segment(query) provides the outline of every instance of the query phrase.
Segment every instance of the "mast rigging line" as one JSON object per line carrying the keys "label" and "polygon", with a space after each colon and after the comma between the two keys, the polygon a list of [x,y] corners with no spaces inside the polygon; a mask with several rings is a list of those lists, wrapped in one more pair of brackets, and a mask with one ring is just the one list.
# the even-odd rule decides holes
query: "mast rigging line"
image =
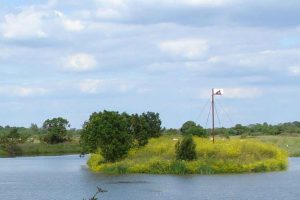
{"label": "mast rigging line", "polygon": [[[215,110],[216,114],[219,124],[220,128],[222,128],[222,124],[220,119],[219,116],[217,106],[215,106]],[[215,103],[217,102],[216,100]]]}
{"label": "mast rigging line", "polygon": [[205,110],[205,109],[210,102],[210,99],[208,99],[202,108],[199,115],[197,116],[196,121],[198,121],[198,119],[201,120],[201,118]]}
{"label": "mast rigging line", "polygon": [[225,115],[233,126],[235,124],[231,118],[230,119],[229,115],[224,108],[220,102],[218,100],[217,104],[219,108],[220,107]]}
{"label": "mast rigging line", "polygon": [[209,111],[206,122],[205,127],[205,129],[207,129],[207,125],[209,120],[212,108],[212,106],[211,104]]}

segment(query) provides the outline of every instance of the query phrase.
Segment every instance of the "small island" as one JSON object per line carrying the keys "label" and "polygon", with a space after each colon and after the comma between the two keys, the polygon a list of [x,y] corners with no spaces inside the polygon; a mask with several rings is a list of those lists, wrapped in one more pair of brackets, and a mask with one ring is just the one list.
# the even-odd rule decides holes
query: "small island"
{"label": "small island", "polygon": [[207,130],[196,124],[190,121],[186,122],[180,129],[180,134],[174,131],[165,132],[164,134],[158,134],[160,129],[160,121],[158,113],[154,113],[148,112],[141,115],[130,115],[123,113],[104,111],[105,112],[93,113],[85,124],[82,131],[81,140],[84,148],[92,153],[88,161],[88,166],[92,171],[110,174],[142,173],[153,174],[206,174],[229,173],[264,172],[271,171],[286,170],[288,163],[288,154],[283,150],[278,147],[271,144],[264,143],[258,140],[249,138],[245,139],[238,137],[229,139],[229,137],[218,137],[214,144],[208,136]]}
{"label": "small island", "polygon": [[[127,157],[114,163],[108,162],[104,162],[104,158],[100,153],[92,155],[88,161],[88,165],[92,171],[103,172],[109,174],[139,173],[160,174],[205,174],[228,173],[262,172],[284,170],[287,166],[287,153],[284,151],[273,145],[263,143],[257,140],[232,139],[228,140],[224,139],[217,140],[215,144],[209,139],[194,136],[193,138],[196,144],[196,159],[191,161],[180,160],[176,159],[175,146],[177,142],[172,135],[151,139],[147,145],[141,148],[135,148],[130,150]],[[182,136],[175,136],[181,141]]]}

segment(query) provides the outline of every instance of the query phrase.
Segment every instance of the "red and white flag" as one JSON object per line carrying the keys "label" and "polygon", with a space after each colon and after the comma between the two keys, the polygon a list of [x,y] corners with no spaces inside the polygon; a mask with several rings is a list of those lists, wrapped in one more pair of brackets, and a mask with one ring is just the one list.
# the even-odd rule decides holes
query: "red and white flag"
{"label": "red and white flag", "polygon": [[213,89],[213,94],[216,95],[223,95],[224,92],[223,89]]}

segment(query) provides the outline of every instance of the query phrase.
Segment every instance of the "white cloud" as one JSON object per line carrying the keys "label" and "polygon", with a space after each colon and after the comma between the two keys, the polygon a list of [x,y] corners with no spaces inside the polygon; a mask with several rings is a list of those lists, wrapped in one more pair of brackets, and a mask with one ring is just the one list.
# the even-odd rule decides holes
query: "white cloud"
{"label": "white cloud", "polygon": [[78,20],[71,19],[64,15],[62,12],[55,10],[54,11],[46,7],[38,7],[32,6],[30,7],[25,7],[19,12],[15,14],[11,13],[5,15],[3,23],[1,27],[1,32],[5,38],[16,38],[20,39],[33,38],[44,38],[49,36],[52,32],[52,30],[60,29],[59,26],[62,26],[65,30],[70,31],[82,31],[85,27],[82,21]]}
{"label": "white cloud", "polygon": [[187,5],[194,6],[220,6],[225,5],[233,1],[234,0],[183,0],[162,0],[162,2],[163,2],[170,5],[175,4]]}
{"label": "white cloud", "polygon": [[83,53],[79,53],[77,54],[71,55],[64,59],[64,65],[63,67],[65,70],[79,72],[85,71],[89,71],[95,68],[97,64],[97,62],[93,55],[91,55]]}
{"label": "white cloud", "polygon": [[47,35],[43,28],[43,23],[42,18],[44,17],[44,13],[42,12],[36,11],[36,10],[32,8],[28,8],[21,11],[20,13],[16,14],[6,14],[4,17],[4,22],[2,26],[3,36],[7,38],[25,38],[36,37],[40,38],[48,36]]}
{"label": "white cloud", "polygon": [[110,7],[122,7],[126,5],[129,1],[130,0],[94,0],[94,2],[103,6]]}
{"label": "white cloud", "polygon": [[246,88],[224,88],[224,98],[253,98],[258,96],[262,94],[262,90],[257,88],[248,88],[244,87]]}
{"label": "white cloud", "polygon": [[146,5],[152,4],[157,5],[170,5],[168,6],[175,5],[179,5],[198,6],[218,6],[225,5],[229,3],[235,1],[233,0],[142,0],[144,1],[136,0],[93,0],[96,2],[102,5],[114,7],[124,7],[129,4],[133,4],[133,5],[138,3]]}
{"label": "white cloud", "polygon": [[123,81],[112,79],[86,79],[88,80],[84,80],[79,83],[79,88],[81,92],[86,93],[94,94],[103,93],[113,93],[111,92],[123,93],[127,92],[133,88],[134,87],[133,85]]}
{"label": "white cloud", "polygon": [[100,90],[105,86],[105,84],[104,80],[85,80],[81,82],[80,82],[79,86],[81,91],[85,93],[90,93],[92,94],[96,93]]}
{"label": "white cloud", "polygon": [[55,15],[60,19],[63,26],[67,31],[82,31],[85,27],[81,21],[80,20],[76,20],[68,19],[62,12],[58,11],[54,11]]}
{"label": "white cloud", "polygon": [[37,87],[18,86],[5,85],[4,86],[0,86],[0,94],[6,95],[9,96],[17,96],[24,97],[38,95],[44,95],[47,91],[45,88]]}
{"label": "white cloud", "polygon": [[63,20],[63,24],[66,30],[71,31],[80,31],[84,29],[84,26],[81,21],[77,20],[73,20],[65,19]]}
{"label": "white cloud", "polygon": [[185,38],[181,39],[171,40],[161,42],[159,45],[160,50],[164,53],[168,54],[172,56],[176,56],[183,57],[189,59],[193,59],[202,57],[206,52],[208,49],[208,43],[206,40],[195,38]]}
{"label": "white cloud", "polygon": [[96,4],[97,4],[97,8],[94,13],[96,17],[101,19],[108,20],[121,19],[125,16],[122,15],[125,14],[128,9],[128,3],[132,2],[131,1],[125,0],[111,0],[107,1],[99,0],[95,0]]}
{"label": "white cloud", "polygon": [[[209,70],[222,71],[228,71],[237,72],[241,73],[242,70],[246,70],[244,72],[254,73],[265,72],[277,72],[277,73],[289,71],[289,73],[293,75],[297,75],[298,71],[299,66],[296,63],[299,63],[300,59],[299,58],[300,53],[299,49],[279,49],[277,50],[272,50],[262,51],[260,50],[248,52],[236,52],[228,54],[223,54],[211,56],[207,60],[199,62],[198,64],[187,68],[190,70],[202,70],[206,68],[208,72]],[[291,63],[295,63],[297,65],[291,67]],[[287,62],[288,59],[291,62]],[[248,74],[252,76],[253,74]],[[253,75],[257,76],[257,74]]]}
{"label": "white cloud", "polygon": [[153,63],[149,65],[146,66],[145,69],[147,72],[166,72],[171,71],[175,69],[179,69],[177,68],[181,67],[180,63],[172,62],[164,62],[160,63]]}
{"label": "white cloud", "polygon": [[300,74],[300,66],[291,66],[290,68],[289,66],[289,71],[292,75],[299,76]]}
{"label": "white cloud", "polygon": [[99,8],[96,12],[96,16],[102,19],[116,19],[121,18],[121,14],[118,10],[109,8]]}
{"label": "white cloud", "polygon": [[208,69],[208,65],[207,64],[202,62],[198,62],[190,61],[191,62],[187,62],[183,63],[184,66],[187,70],[192,71],[206,71]]}
{"label": "white cloud", "polygon": [[267,82],[272,80],[273,79],[268,76],[255,75],[253,76],[248,76],[240,77],[240,80],[245,82],[252,83],[260,83]]}

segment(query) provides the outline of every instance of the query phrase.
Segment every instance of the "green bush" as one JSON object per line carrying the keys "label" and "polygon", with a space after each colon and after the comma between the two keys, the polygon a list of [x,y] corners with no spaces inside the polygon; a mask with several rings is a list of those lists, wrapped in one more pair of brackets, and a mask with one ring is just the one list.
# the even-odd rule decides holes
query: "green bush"
{"label": "green bush", "polygon": [[193,135],[201,137],[207,137],[208,135],[207,131],[201,126],[196,124],[196,123],[192,121],[189,121],[185,122],[182,126],[180,130],[183,135]]}
{"label": "green bush", "polygon": [[179,141],[177,142],[175,147],[176,151],[176,159],[179,160],[186,160],[188,161],[195,160],[197,156],[196,155],[196,145],[191,135],[187,135],[189,136],[185,136],[182,141]]}

